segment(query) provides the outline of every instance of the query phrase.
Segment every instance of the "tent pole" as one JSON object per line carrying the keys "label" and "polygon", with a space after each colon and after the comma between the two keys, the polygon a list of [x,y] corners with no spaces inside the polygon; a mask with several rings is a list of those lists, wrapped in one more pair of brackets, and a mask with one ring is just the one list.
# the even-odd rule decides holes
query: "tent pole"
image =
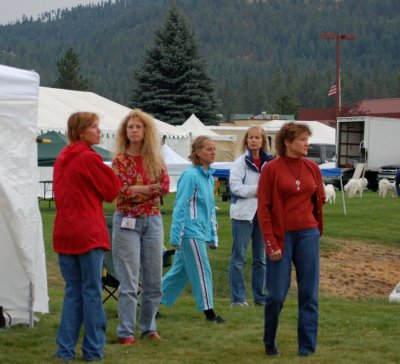
{"label": "tent pole", "polygon": [[344,193],[343,185],[342,174],[340,177],[341,192],[342,196],[342,201],[344,214],[345,216],[347,215],[346,212],[345,198]]}
{"label": "tent pole", "polygon": [[33,307],[33,291],[32,282],[30,282],[29,287],[30,292],[29,297],[29,325],[32,329],[34,326]]}

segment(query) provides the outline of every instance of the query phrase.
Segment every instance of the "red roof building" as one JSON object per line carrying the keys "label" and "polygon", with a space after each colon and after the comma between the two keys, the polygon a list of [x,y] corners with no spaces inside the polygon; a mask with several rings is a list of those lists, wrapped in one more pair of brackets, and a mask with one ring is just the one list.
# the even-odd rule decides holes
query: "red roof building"
{"label": "red roof building", "polygon": [[[392,98],[388,99],[378,99],[362,100],[352,106],[342,106],[340,116],[371,116],[395,118],[400,118],[400,98]],[[336,128],[335,108],[320,108],[318,109],[299,109],[298,114],[298,120],[314,120]]]}
{"label": "red roof building", "polygon": [[297,120],[312,121],[318,121],[326,125],[336,128],[335,110],[332,108],[319,108],[317,109],[299,109],[297,118],[299,119]]}
{"label": "red roof building", "polygon": [[400,98],[392,98],[388,99],[378,99],[362,100],[349,109],[347,114],[350,116],[358,115],[369,116],[376,116],[394,118],[400,118]]}

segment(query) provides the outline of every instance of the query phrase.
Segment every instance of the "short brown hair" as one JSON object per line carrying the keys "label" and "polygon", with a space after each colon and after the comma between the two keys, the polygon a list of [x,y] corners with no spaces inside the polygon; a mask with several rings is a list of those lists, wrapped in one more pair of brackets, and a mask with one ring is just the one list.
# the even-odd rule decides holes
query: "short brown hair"
{"label": "short brown hair", "polygon": [[207,136],[199,136],[193,141],[191,149],[191,154],[189,155],[189,159],[191,160],[194,165],[201,165],[201,163],[200,159],[197,155],[197,151],[203,148],[206,142],[210,141],[214,142],[214,141],[211,137]]}
{"label": "short brown hair", "polygon": [[100,119],[96,113],[88,112],[76,112],[71,115],[68,120],[67,125],[67,136],[70,143],[75,142],[81,139],[81,135],[84,130],[93,123]]}
{"label": "short brown hair", "polygon": [[310,137],[312,134],[311,130],[308,125],[302,123],[294,122],[289,122],[284,124],[276,135],[275,140],[275,146],[276,154],[283,157],[286,153],[286,148],[285,141],[293,142],[301,133],[307,133]]}

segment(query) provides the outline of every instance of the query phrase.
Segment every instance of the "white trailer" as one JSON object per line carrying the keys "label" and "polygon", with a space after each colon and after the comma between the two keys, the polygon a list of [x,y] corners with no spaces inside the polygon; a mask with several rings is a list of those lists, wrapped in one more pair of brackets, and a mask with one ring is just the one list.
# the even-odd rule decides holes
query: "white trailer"
{"label": "white trailer", "polygon": [[368,188],[375,190],[377,189],[377,175],[380,167],[388,164],[400,163],[400,119],[368,116],[357,116],[353,117],[339,117],[337,121],[337,159],[338,167],[343,168],[354,168],[359,163],[365,163],[365,176],[369,182]]}

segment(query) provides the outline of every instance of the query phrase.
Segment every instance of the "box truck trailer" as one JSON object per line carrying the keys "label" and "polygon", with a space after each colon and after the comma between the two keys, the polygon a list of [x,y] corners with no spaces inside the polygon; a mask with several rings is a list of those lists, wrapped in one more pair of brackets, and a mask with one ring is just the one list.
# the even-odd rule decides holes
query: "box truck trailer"
{"label": "box truck trailer", "polygon": [[[400,163],[400,119],[368,116],[357,116],[355,117],[339,117],[337,121],[337,163],[339,168],[354,168],[360,163],[364,163],[365,178],[368,178],[368,189],[377,190],[378,186],[378,172],[382,166]],[[346,178],[351,178],[350,172]]]}

